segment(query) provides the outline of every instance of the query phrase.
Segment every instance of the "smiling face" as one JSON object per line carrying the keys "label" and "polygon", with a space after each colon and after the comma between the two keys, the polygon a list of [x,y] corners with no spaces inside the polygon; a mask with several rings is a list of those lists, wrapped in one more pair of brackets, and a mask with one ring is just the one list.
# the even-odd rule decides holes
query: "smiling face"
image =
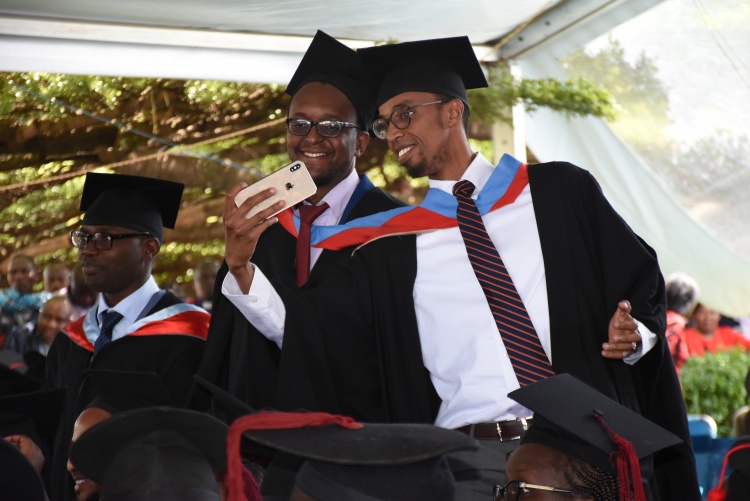
{"label": "smiling face", "polygon": [[[369,141],[369,136],[367,132],[352,128],[343,128],[339,136],[332,138],[321,136],[314,125],[306,136],[297,136],[287,132],[287,150],[291,161],[301,160],[305,163],[318,189],[315,199],[320,200],[331,189],[348,176],[354,167],[356,158],[363,153]],[[332,120],[353,123],[358,123],[356,110],[347,97],[338,89],[332,85],[320,82],[310,82],[302,87],[292,98],[289,111],[289,118],[301,118],[313,121]]]}
{"label": "smiling face", "polygon": [[[95,501],[99,499],[100,485],[90,480],[84,475],[76,469],[69,459],[67,463],[67,470],[71,475],[75,483],[75,491],[78,501]],[[80,414],[75,423],[71,442],[74,443],[88,430],[95,425],[113,416],[106,410],[96,407],[88,407]]]}
{"label": "smiling face", "polygon": [[463,104],[460,100],[447,98],[437,94],[422,92],[407,92],[395,96],[379,106],[378,113],[380,118],[389,118],[393,112],[409,106],[414,106],[445,99],[444,103],[412,108],[409,126],[400,130],[390,123],[387,132],[388,146],[411,177],[427,177],[438,180],[459,180],[469,164],[473,154],[468,144],[463,123]]}
{"label": "smiling face", "polygon": [[[113,240],[111,248],[104,250],[96,249],[93,243],[89,241],[84,249],[79,249],[79,256],[85,281],[90,288],[104,294],[108,305],[112,307],[141,287],[149,277],[154,260],[159,250],[159,241],[154,238],[137,237]],[[112,234],[130,234],[138,232],[127,228],[116,226],[90,226],[81,226],[82,231],[91,234],[99,232],[104,232]]]}

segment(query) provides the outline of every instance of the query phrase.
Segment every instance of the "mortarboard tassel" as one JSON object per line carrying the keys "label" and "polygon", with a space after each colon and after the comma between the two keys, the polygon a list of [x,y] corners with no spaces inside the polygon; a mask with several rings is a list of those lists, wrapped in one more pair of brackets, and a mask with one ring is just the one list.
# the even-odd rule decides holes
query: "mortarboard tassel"
{"label": "mortarboard tassel", "polygon": [[707,501],[724,501],[728,493],[724,490],[723,485],[729,458],[731,454],[739,450],[750,448],[750,444],[743,444],[732,448],[728,451],[724,459],[719,481],[719,485],[711,490],[708,494]]}
{"label": "mortarboard tassel", "polygon": [[[626,439],[618,435],[608,426],[599,413],[595,411],[594,413],[595,417],[600,424],[610,435],[618,448],[618,452],[613,452],[612,455],[616,455],[617,466],[620,489],[621,499],[628,501],[632,499],[635,501],[646,501],[645,495],[638,457],[632,443]],[[632,482],[633,489],[632,498],[630,487]]]}

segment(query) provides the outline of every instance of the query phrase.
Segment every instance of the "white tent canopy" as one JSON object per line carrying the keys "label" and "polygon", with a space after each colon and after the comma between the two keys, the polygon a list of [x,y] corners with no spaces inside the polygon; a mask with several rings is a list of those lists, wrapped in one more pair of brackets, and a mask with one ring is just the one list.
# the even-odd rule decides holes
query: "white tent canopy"
{"label": "white tent canopy", "polygon": [[[0,71],[25,71],[280,83],[287,82],[317,28],[356,48],[389,39],[404,41],[448,36],[469,35],[480,58],[515,60],[527,78],[566,77],[560,63],[564,57],[618,27],[633,25],[659,28],[678,38],[688,54],[697,37],[681,35],[675,13],[687,0],[471,0],[391,1],[331,0],[318,4],[296,0],[215,0],[211,2],[178,0],[105,2],[89,0],[0,0]],[[731,231],[715,231],[707,219],[696,218],[696,209],[672,190],[669,181],[658,177],[661,167],[646,161],[613,133],[608,124],[594,118],[570,120],[550,111],[540,111],[526,119],[524,130],[530,148],[540,160],[568,160],[592,171],[617,210],[658,253],[664,272],[685,271],[699,279],[704,303],[733,315],[750,315],[750,242],[750,233],[745,228],[739,203],[723,214],[737,223]],[[748,7],[738,0],[693,0],[692,5],[712,4],[703,9],[702,26],[708,26],[721,53],[707,64],[730,63],[731,68],[720,74],[721,65],[712,67],[714,74],[738,76],[739,88],[745,88],[734,103],[738,116],[750,100],[750,62],[747,58],[747,36],[734,36],[750,23]],[[722,9],[742,18],[744,25],[729,26]],[[637,42],[651,35],[637,29],[625,34]],[[741,189],[742,172],[738,172],[734,189]],[[654,15],[663,17],[650,24],[642,20]],[[716,98],[708,94],[702,97],[713,104]]]}

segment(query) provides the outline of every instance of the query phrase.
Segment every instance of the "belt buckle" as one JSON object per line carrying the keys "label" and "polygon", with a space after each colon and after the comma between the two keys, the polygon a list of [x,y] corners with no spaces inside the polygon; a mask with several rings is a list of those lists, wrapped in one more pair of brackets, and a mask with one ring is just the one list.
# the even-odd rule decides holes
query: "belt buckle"
{"label": "belt buckle", "polygon": [[522,438],[523,434],[528,430],[528,426],[526,418],[519,418],[513,421],[520,421],[521,425],[522,425],[523,433],[520,435],[509,437],[503,437],[502,429],[501,426],[501,422],[496,422],[496,429],[498,434],[498,438],[500,442],[515,440]]}

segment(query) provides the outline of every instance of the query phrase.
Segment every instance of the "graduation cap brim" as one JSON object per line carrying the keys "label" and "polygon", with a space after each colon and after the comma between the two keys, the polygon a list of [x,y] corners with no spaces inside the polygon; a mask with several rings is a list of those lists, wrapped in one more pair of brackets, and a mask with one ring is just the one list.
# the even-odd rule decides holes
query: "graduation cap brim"
{"label": "graduation cap brim", "polygon": [[212,395],[212,404],[225,420],[229,424],[240,417],[251,414],[255,414],[257,410],[246,404],[228,392],[198,375],[194,375],[194,380],[197,386]]}
{"label": "graduation cap brim", "polygon": [[362,126],[366,129],[371,121],[374,110],[375,91],[369,75],[363,65],[357,52],[323,32],[318,30],[286,88],[286,94],[293,96],[306,84],[312,82],[320,82],[332,85],[338,89],[349,99],[356,111]]}
{"label": "graduation cap brim", "polygon": [[102,482],[117,452],[132,442],[159,431],[168,431],[181,435],[203,452],[214,471],[218,471],[226,466],[226,437],[228,428],[224,423],[206,414],[189,410],[165,407],[153,407],[128,411],[116,415],[94,426],[78,438],[71,448],[70,457],[72,463],[89,478],[99,483]]}
{"label": "graduation cap brim", "polygon": [[59,421],[66,393],[66,388],[57,388],[4,396],[0,397],[0,414],[27,417],[33,421],[37,432],[41,435],[50,437],[54,435]]}
{"label": "graduation cap brim", "polygon": [[148,232],[161,240],[164,227],[174,229],[185,184],[159,179],[119,174],[87,173],[81,198],[80,210],[85,211],[83,225],[98,225],[119,226]]}
{"label": "graduation cap brim", "polygon": [[12,443],[0,438],[0,481],[0,491],[3,499],[31,501],[46,501],[45,491],[41,477],[28,460]]}
{"label": "graduation cap brim", "polygon": [[596,419],[597,412],[613,431],[633,444],[639,460],[668,447],[682,443],[682,439],[582,382],[570,374],[559,374],[511,392],[507,396],[534,412],[534,423],[521,443],[535,442],[552,447],[595,466],[604,467],[608,464],[611,472],[610,454],[618,450],[611,436]]}
{"label": "graduation cap brim", "polygon": [[480,88],[488,86],[486,78],[468,37],[464,36],[447,38],[424,40],[357,49],[378,90],[376,102],[376,107],[400,94],[407,92],[425,92],[445,95],[460,99],[468,104],[466,89]]}
{"label": "graduation cap brim", "polygon": [[113,414],[139,408],[162,406],[171,406],[175,404],[158,375],[152,372],[140,372],[94,369],[89,369],[84,372],[95,390],[96,396],[90,406],[103,408]]}
{"label": "graduation cap brim", "polygon": [[40,389],[41,385],[41,381],[26,374],[28,369],[24,357],[10,350],[0,350],[0,396],[32,392]]}
{"label": "graduation cap brim", "polygon": [[383,465],[404,465],[427,460],[451,452],[478,448],[478,444],[475,440],[460,432],[423,424],[385,424],[363,423],[361,428],[353,429],[344,428],[338,425],[310,426],[289,429],[261,430],[250,430],[243,433],[245,437],[260,444],[278,451],[311,460],[342,465],[378,466]]}

